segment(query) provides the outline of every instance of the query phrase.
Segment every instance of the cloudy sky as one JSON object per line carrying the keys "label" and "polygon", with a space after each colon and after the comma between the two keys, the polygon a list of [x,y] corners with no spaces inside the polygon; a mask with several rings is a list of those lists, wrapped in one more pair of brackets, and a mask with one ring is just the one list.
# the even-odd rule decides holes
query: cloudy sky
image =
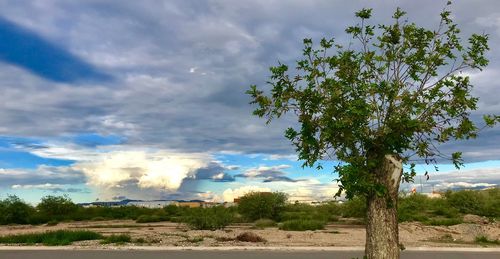
{"label": "cloudy sky", "polygon": [[[289,64],[300,57],[302,38],[336,37],[339,41],[349,42],[342,30],[356,22],[352,13],[364,7],[374,8],[374,22],[387,22],[397,5],[409,12],[408,18],[423,26],[436,27],[439,21],[439,13],[447,1],[255,1],[114,1],[0,0],[0,199],[12,193],[34,204],[43,196],[68,194],[76,202],[130,198],[137,199],[179,199],[230,200],[250,190],[285,191],[295,200],[330,199],[336,190],[335,174],[331,172],[336,161],[325,161],[325,170],[301,169],[301,161],[296,161],[293,149],[283,136],[283,129],[293,124],[293,118],[285,118],[268,125],[261,119],[252,116],[249,97],[243,94],[251,84],[264,85],[269,75],[268,67],[280,61]],[[495,0],[486,1],[457,1],[451,8],[464,36],[476,32],[490,34],[490,65],[481,73],[470,73],[475,95],[480,97],[479,110],[474,113],[475,118],[485,113],[500,113],[499,85],[497,76],[500,70],[500,6]],[[432,172],[430,181],[417,177],[416,183],[422,190],[456,188],[480,188],[500,184],[500,129],[486,130],[477,140],[449,144],[442,148],[446,151],[463,150],[467,164],[458,173],[450,164],[442,164],[439,172]],[[418,169],[421,174],[427,169],[421,164]]]}

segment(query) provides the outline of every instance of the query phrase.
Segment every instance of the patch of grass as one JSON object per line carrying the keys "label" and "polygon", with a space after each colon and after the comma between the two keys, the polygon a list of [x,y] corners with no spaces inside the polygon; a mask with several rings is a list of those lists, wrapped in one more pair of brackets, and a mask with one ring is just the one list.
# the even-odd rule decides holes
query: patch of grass
{"label": "patch of grass", "polygon": [[254,225],[255,227],[261,229],[272,227],[274,227],[276,226],[276,222],[270,219],[260,219],[256,221],[255,220]]}
{"label": "patch of grass", "polygon": [[463,220],[460,218],[432,218],[430,219],[423,222],[423,223],[428,225],[437,226],[448,226],[455,225],[463,223]]}
{"label": "patch of grass", "polygon": [[500,240],[496,239],[490,239],[486,236],[484,235],[480,235],[475,238],[475,243],[477,243],[483,245],[500,245]]}
{"label": "patch of grass", "polygon": [[146,223],[157,222],[168,221],[168,217],[164,216],[154,215],[141,215],[136,219],[136,223]]}
{"label": "patch of grass", "polygon": [[104,237],[100,234],[95,232],[89,231],[77,231],[60,230],[56,231],[50,231],[42,233],[19,234],[15,235],[8,235],[0,237],[0,243],[9,244],[28,244],[26,245],[41,244],[51,246],[69,245],[76,241],[93,240],[101,239]]}
{"label": "patch of grass", "polygon": [[131,242],[131,238],[130,235],[125,234],[121,234],[117,235],[113,234],[113,235],[105,237],[104,240],[101,241],[101,244],[109,244],[113,243],[118,244],[122,244]]}
{"label": "patch of grass", "polygon": [[315,220],[302,220],[298,219],[300,220],[291,220],[283,222],[280,226],[280,229],[285,230],[298,231],[315,230],[324,229],[325,223],[326,222]]}

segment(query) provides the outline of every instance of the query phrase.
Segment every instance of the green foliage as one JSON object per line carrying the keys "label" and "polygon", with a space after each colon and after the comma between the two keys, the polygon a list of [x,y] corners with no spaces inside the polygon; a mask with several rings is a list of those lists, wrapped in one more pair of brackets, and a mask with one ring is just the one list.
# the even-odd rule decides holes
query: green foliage
{"label": "green foliage", "polygon": [[285,221],[281,224],[279,228],[283,230],[298,231],[315,230],[324,229],[325,223],[326,222],[318,220],[302,219],[296,219],[294,220],[289,220]]}
{"label": "green foliage", "polygon": [[31,245],[36,244],[40,244],[52,246],[69,245],[76,241],[91,240],[102,239],[102,235],[98,233],[90,231],[77,231],[60,230],[56,231],[50,231],[42,233],[21,234],[17,235],[8,235],[0,237],[0,243],[9,244],[27,244]]}
{"label": "green foliage", "polygon": [[[405,12],[398,8],[394,13],[392,23],[375,25],[370,23],[372,9],[364,9],[356,13],[361,22],[347,28],[345,32],[355,40],[347,46],[342,46],[333,39],[323,38],[317,45],[310,39],[304,39],[303,58],[299,59],[293,67],[281,63],[270,68],[269,91],[260,90],[253,84],[247,92],[256,106],[253,114],[267,118],[267,123],[289,112],[296,115],[299,126],[286,129],[285,135],[295,146],[300,160],[304,160],[304,166],[322,166],[316,164],[318,160],[333,156],[344,162],[334,168],[339,174],[340,189],[338,195],[344,190],[348,198],[360,196],[386,195],[387,184],[379,180],[388,172],[379,172],[385,156],[389,154],[407,164],[414,156],[428,163],[436,163],[437,157],[450,159],[458,168],[462,165],[461,153],[443,154],[436,148],[439,144],[454,140],[475,138],[479,130],[475,123],[470,120],[470,112],[477,109],[478,99],[471,95],[472,86],[466,72],[483,69],[488,63],[485,53],[488,49],[488,35],[472,34],[465,45],[460,38],[458,26],[453,22],[451,12],[446,9],[440,14],[441,21],[435,30],[424,28],[406,20]],[[486,126],[491,126],[500,121],[500,116],[488,115],[484,117]],[[403,180],[412,181],[415,173],[413,164],[410,170],[402,175]]]}
{"label": "green foliage", "polygon": [[284,211],[287,198],[286,194],[280,192],[268,193],[255,192],[251,192],[241,197],[238,206],[238,212],[250,221],[254,221],[259,219],[268,218],[279,222],[282,212]]}
{"label": "green foliage", "polygon": [[490,239],[486,236],[484,235],[480,235],[475,238],[475,242],[484,245],[491,244],[496,245],[500,245],[500,240],[498,239]]}
{"label": "green foliage", "polygon": [[342,204],[342,211],[341,213],[343,217],[347,217],[364,218],[366,215],[366,211],[367,209],[366,204],[366,200],[364,197],[360,196],[356,196],[356,197],[346,201]]}
{"label": "green foliage", "polygon": [[276,225],[276,222],[270,219],[260,219],[254,222],[254,226],[257,228],[262,229],[273,227],[277,226]]}
{"label": "green foliage", "polygon": [[170,219],[166,216],[160,215],[141,215],[136,219],[136,223],[145,223],[156,222],[167,221]]}
{"label": "green foliage", "polygon": [[232,223],[233,215],[231,210],[222,206],[215,206],[217,207],[205,208],[194,208],[190,209],[184,220],[192,229],[203,230],[212,230],[221,229]]}
{"label": "green foliage", "polygon": [[130,235],[126,234],[121,234],[117,235],[113,234],[112,235],[105,237],[101,242],[101,244],[109,244],[113,243],[118,244],[122,244],[131,242],[131,238]]}
{"label": "green foliage", "polygon": [[33,207],[29,205],[16,196],[9,196],[5,199],[0,201],[0,225],[9,224],[25,224],[30,223],[30,216],[32,216],[35,211]]}
{"label": "green foliage", "polygon": [[39,213],[43,216],[50,220],[60,220],[68,218],[78,210],[78,206],[72,202],[70,198],[66,196],[46,196],[42,198],[40,203],[36,207]]}

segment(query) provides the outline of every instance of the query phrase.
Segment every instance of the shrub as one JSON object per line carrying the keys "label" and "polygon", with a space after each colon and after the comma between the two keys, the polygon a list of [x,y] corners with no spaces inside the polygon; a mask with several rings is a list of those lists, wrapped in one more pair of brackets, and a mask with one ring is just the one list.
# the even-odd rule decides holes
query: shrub
{"label": "shrub", "polygon": [[205,208],[192,208],[184,219],[187,224],[193,229],[202,230],[212,230],[221,229],[230,224],[232,220],[233,215],[230,210],[222,206],[215,206],[217,207]]}
{"label": "shrub", "polygon": [[40,214],[45,216],[51,220],[57,220],[68,219],[72,214],[76,212],[78,208],[76,204],[74,204],[68,196],[46,196],[41,199],[41,202],[37,205],[37,209]]}
{"label": "shrub", "polygon": [[145,223],[156,222],[167,221],[169,217],[157,215],[141,215],[136,219],[136,223]]}
{"label": "shrub", "polygon": [[483,201],[480,194],[476,191],[467,190],[458,191],[454,192],[448,191],[445,195],[450,205],[457,209],[462,213],[471,214],[477,213],[484,205]]}
{"label": "shrub", "polygon": [[432,219],[422,221],[424,224],[436,226],[448,226],[455,225],[463,223],[463,219],[459,218],[430,218]]}
{"label": "shrub", "polygon": [[366,198],[357,196],[343,203],[341,207],[342,212],[341,213],[343,217],[351,217],[364,218],[366,215]]}
{"label": "shrub", "polygon": [[91,240],[102,239],[102,235],[98,233],[90,231],[77,231],[60,230],[56,231],[50,231],[42,233],[21,234],[15,235],[9,235],[0,237],[0,243],[9,244],[41,244],[53,246],[60,245],[68,245],[76,241]]}
{"label": "shrub", "polygon": [[254,226],[257,228],[261,228],[261,229],[270,227],[274,227],[276,226],[276,222],[270,219],[260,219],[254,222]]}
{"label": "shrub", "polygon": [[476,243],[483,244],[489,244],[500,245],[500,240],[496,239],[490,239],[486,236],[484,235],[478,235],[480,236],[476,236],[475,241]]}
{"label": "shrub", "polygon": [[286,221],[281,224],[280,229],[285,230],[298,231],[315,230],[324,229],[325,223],[324,221],[312,220],[304,220],[298,219],[300,220],[290,220]]}
{"label": "shrub", "polygon": [[124,234],[117,235],[113,234],[113,235],[105,237],[104,240],[101,241],[101,244],[109,244],[114,243],[121,244],[131,242],[131,238],[130,235]]}
{"label": "shrub", "polygon": [[258,235],[252,232],[246,232],[239,234],[236,238],[236,240],[243,242],[266,242],[266,240]]}
{"label": "shrub", "polygon": [[287,198],[286,194],[279,192],[270,193],[256,192],[251,192],[241,197],[238,205],[238,209],[239,213],[249,220],[254,221],[259,219],[266,218],[272,219],[279,222],[282,212],[284,211]]}
{"label": "shrub", "polygon": [[5,199],[0,201],[0,224],[25,224],[29,223],[29,219],[31,215],[33,215],[35,211],[33,207],[29,205],[16,196],[9,196]]}

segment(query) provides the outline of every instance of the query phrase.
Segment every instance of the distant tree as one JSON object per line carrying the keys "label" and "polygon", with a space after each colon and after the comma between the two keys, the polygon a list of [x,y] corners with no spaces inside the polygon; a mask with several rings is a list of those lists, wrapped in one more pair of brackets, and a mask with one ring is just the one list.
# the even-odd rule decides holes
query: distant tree
{"label": "distant tree", "polygon": [[269,193],[271,192],[250,192],[240,198],[240,202],[238,204],[238,212],[246,218],[253,221],[264,218],[271,219],[278,221],[280,218],[282,212],[284,211],[287,199],[287,194],[280,192]]}
{"label": "distant tree", "polygon": [[50,195],[42,198],[40,203],[36,207],[39,213],[47,217],[51,220],[59,220],[67,217],[71,214],[77,211],[78,207],[77,205],[73,203],[71,199],[67,196],[54,196]]}
{"label": "distant tree", "polygon": [[[457,152],[448,156],[438,150],[439,144],[454,140],[475,138],[479,130],[470,117],[470,111],[476,110],[478,98],[471,95],[472,86],[465,70],[481,70],[489,63],[484,54],[488,49],[488,35],[471,34],[465,46],[459,36],[459,29],[452,19],[451,12],[445,9],[440,13],[441,20],[437,30],[431,30],[409,22],[405,18],[405,12],[398,8],[394,13],[392,23],[375,26],[368,23],[372,13],[372,9],[363,9],[355,13],[361,22],[348,28],[346,32],[354,40],[347,46],[343,46],[330,39],[322,39],[317,47],[310,38],[304,40],[303,58],[297,61],[295,71],[282,63],[270,68],[271,74],[268,84],[272,87],[270,92],[259,90],[254,84],[248,92],[257,106],[253,114],[267,118],[268,123],[290,111],[297,117],[299,127],[289,127],[284,134],[295,145],[299,159],[305,161],[304,166],[321,166],[317,160],[334,159],[343,162],[334,168],[339,176],[339,194],[344,191],[348,199],[358,195],[367,197],[367,236],[365,253],[368,258],[399,258],[399,244],[397,215],[397,195],[401,180],[408,182],[412,181],[416,173],[414,169],[415,158],[428,163],[435,163],[438,158],[450,159],[458,169],[462,164],[461,153]],[[487,126],[492,126],[500,120],[500,115],[483,116]],[[402,164],[410,164],[410,169],[404,172]]]}
{"label": "distant tree", "polygon": [[34,208],[20,199],[19,197],[15,196],[9,196],[5,199],[0,201],[0,224],[25,224],[29,223],[29,218],[34,212]]}

